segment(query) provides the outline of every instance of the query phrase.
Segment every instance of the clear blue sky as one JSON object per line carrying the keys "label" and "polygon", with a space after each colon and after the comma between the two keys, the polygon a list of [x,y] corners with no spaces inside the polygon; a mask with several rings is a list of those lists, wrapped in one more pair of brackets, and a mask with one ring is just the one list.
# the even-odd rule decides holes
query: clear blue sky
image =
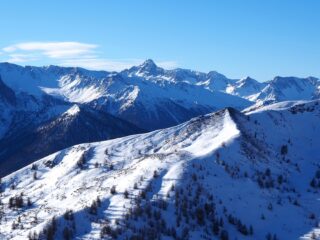
{"label": "clear blue sky", "polygon": [[1,31],[0,46],[0,61],[9,61],[24,65],[43,65],[52,64],[71,65],[75,64],[92,68],[105,68],[116,69],[139,63],[142,59],[152,58],[163,66],[189,68],[202,71],[216,70],[230,77],[239,78],[248,75],[262,81],[270,79],[277,75],[313,76],[320,77],[320,0],[314,0],[172,0],[86,0],[60,0],[50,1],[30,0],[26,1],[8,0],[0,2],[0,27]]}

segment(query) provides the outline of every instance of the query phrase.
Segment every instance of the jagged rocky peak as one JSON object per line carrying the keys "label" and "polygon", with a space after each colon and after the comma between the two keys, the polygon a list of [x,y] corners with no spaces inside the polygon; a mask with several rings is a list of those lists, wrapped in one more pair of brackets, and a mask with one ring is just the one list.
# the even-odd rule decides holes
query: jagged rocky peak
{"label": "jagged rocky peak", "polygon": [[240,81],[245,82],[255,82],[257,81],[249,76],[247,76],[241,79],[240,80]]}
{"label": "jagged rocky peak", "polygon": [[246,76],[246,77],[239,80],[238,83],[240,85],[243,87],[248,86],[263,85],[263,83],[261,83],[254,79],[249,76]]}
{"label": "jagged rocky peak", "polygon": [[145,73],[150,75],[154,75],[161,74],[163,71],[163,69],[157,66],[153,60],[149,59],[148,59],[142,63],[142,64],[138,66],[138,72],[136,73]]}
{"label": "jagged rocky peak", "polygon": [[156,68],[157,66],[153,60],[152,59],[148,59],[144,61],[140,66],[145,67],[149,67]]}

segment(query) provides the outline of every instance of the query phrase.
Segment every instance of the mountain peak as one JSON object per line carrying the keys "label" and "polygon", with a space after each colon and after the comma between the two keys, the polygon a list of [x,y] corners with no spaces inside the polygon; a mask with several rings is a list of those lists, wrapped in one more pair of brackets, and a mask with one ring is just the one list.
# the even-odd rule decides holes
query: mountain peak
{"label": "mountain peak", "polygon": [[157,66],[153,60],[152,59],[148,59],[144,61],[141,65],[142,66],[144,66],[157,67]]}
{"label": "mountain peak", "polygon": [[226,79],[228,78],[224,75],[216,71],[211,71],[207,74],[208,78],[217,78],[222,79]]}
{"label": "mountain peak", "polygon": [[249,84],[253,84],[257,83],[257,80],[254,79],[249,76],[247,76],[245,77],[239,80],[241,81],[238,82]]}
{"label": "mountain peak", "polygon": [[156,75],[163,72],[163,69],[158,67],[153,60],[149,59],[148,59],[142,63],[138,68],[138,73],[147,73],[149,75]]}
{"label": "mountain peak", "polygon": [[247,76],[243,78],[240,80],[246,81],[251,80],[255,80],[249,76]]}

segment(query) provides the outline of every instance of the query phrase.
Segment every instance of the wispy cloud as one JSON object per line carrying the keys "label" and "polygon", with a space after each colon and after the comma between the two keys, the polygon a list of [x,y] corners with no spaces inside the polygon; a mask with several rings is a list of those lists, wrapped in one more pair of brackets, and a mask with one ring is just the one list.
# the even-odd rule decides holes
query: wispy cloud
{"label": "wispy cloud", "polygon": [[15,52],[19,51],[34,52],[38,52],[50,58],[65,58],[80,57],[88,54],[92,54],[94,49],[95,49],[99,46],[92,44],[88,44],[76,42],[28,42],[26,43],[22,43],[8,46],[2,49],[5,52]]}
{"label": "wispy cloud", "polygon": [[35,55],[31,54],[9,54],[8,57],[9,57],[7,61],[9,62],[18,63],[22,63],[35,61],[39,59],[40,58]]}
{"label": "wispy cloud", "polygon": [[[95,44],[91,44],[78,42],[25,42],[7,46],[1,49],[0,54],[2,59],[9,62],[24,64],[32,64],[32,62],[49,62],[53,64],[65,66],[77,66],[97,70],[119,71],[141,63],[145,59],[119,59],[115,60],[102,57],[98,50],[99,46]],[[170,69],[177,67],[177,63],[173,61],[164,61],[162,62],[156,62],[159,66]]]}

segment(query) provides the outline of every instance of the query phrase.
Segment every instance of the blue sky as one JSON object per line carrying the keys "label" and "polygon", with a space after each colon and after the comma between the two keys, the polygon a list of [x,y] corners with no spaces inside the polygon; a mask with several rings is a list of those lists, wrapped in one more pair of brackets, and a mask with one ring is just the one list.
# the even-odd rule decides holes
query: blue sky
{"label": "blue sky", "polygon": [[320,67],[319,63],[320,53],[320,0],[203,0],[199,1],[183,0],[97,0],[39,1],[31,0],[25,1],[11,0],[1,2],[0,27],[1,31],[0,46],[0,61],[8,61],[23,65],[77,65],[94,69],[117,70],[139,63],[145,59],[152,58],[160,65],[169,68],[179,67],[205,71],[215,70],[233,78],[240,78],[248,75],[261,81],[268,80],[277,75],[313,76],[320,77]]}

